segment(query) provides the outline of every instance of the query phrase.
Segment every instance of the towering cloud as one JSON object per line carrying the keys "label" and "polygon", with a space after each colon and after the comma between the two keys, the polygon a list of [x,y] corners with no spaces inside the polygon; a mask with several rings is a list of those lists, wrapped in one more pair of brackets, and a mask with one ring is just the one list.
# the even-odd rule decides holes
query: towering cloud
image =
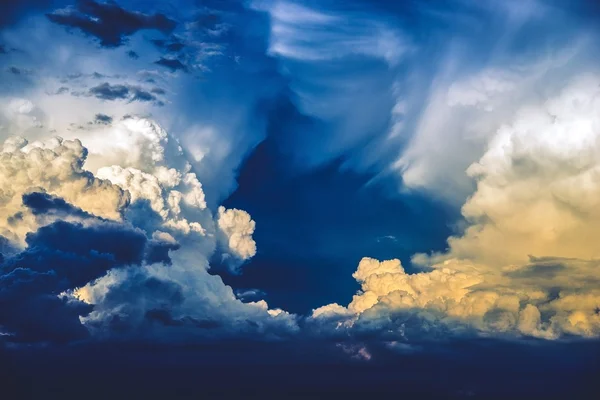
{"label": "towering cloud", "polygon": [[[0,222],[4,239],[0,279],[4,282],[0,301],[4,304],[0,319],[1,331],[14,341],[63,340],[86,336],[88,331],[103,336],[146,334],[160,339],[166,331],[193,339],[215,334],[236,335],[258,334],[276,337],[293,333],[297,328],[295,317],[281,310],[270,310],[265,302],[242,303],[220,278],[209,274],[209,260],[217,249],[217,241],[223,241],[220,249],[235,269],[255,254],[254,223],[246,211],[220,208],[215,215],[208,209],[202,186],[177,141],[152,120],[130,117],[117,124],[103,127],[96,138],[93,133],[85,139],[91,148],[90,154],[79,140],[54,139],[30,143],[22,138],[11,138],[5,141],[0,159],[3,211]],[[37,306],[44,315],[31,314]]]}
{"label": "towering cloud", "polygon": [[600,187],[599,173],[600,163],[600,79],[596,76],[584,76],[570,83],[558,95],[532,107],[522,108],[512,123],[505,125],[498,130],[481,159],[469,167],[468,172],[477,182],[477,190],[462,208],[464,217],[471,223],[462,235],[450,238],[448,252],[431,256],[417,255],[414,260],[431,270],[412,274],[406,273],[399,260],[378,261],[368,258],[362,260],[353,276],[362,287],[347,308],[331,305],[315,310],[312,319],[327,321],[347,321],[337,329],[401,329],[403,338],[419,332],[461,331],[465,329],[495,334],[524,335],[552,339],[568,335],[595,337],[600,335],[600,300],[597,238],[599,222],[597,200]]}

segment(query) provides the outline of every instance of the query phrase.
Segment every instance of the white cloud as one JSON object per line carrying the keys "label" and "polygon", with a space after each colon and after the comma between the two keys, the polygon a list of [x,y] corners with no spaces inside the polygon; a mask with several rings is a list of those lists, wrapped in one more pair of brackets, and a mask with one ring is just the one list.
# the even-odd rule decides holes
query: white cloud
{"label": "white cloud", "polygon": [[392,65],[397,64],[408,47],[403,37],[398,31],[374,18],[369,18],[360,13],[350,13],[339,10],[321,10],[313,9],[289,1],[276,1],[269,7],[255,1],[255,7],[259,9],[266,9],[271,17],[271,37],[269,51],[273,54],[287,58],[308,61],[321,61],[342,58],[358,54],[381,59]]}
{"label": "white cloud", "polygon": [[[129,194],[108,181],[97,178],[83,169],[87,151],[78,140],[65,140],[58,137],[43,142],[37,141],[29,143],[24,138],[12,138],[5,141],[0,157],[0,199],[2,211],[0,215],[0,226],[1,234],[19,242],[23,240],[26,233],[37,228],[37,224],[28,211],[22,204],[22,195],[32,190],[40,188],[50,194],[58,196],[84,210],[99,216],[119,220],[122,212],[129,201]],[[14,221],[15,216],[20,216],[21,220]]]}
{"label": "white cloud", "polygon": [[[149,238],[178,246],[171,253],[172,265],[154,264],[135,269],[113,270],[106,275],[70,293],[62,293],[95,305],[94,311],[81,320],[93,334],[113,336],[111,321],[118,316],[133,330],[141,329],[149,323],[146,314],[166,303],[171,317],[182,326],[180,334],[193,338],[218,332],[222,335],[257,334],[265,338],[275,338],[298,331],[297,317],[280,309],[270,309],[265,301],[245,303],[238,299],[231,288],[225,285],[220,277],[209,274],[209,260],[217,249],[217,237],[224,239],[224,252],[236,259],[235,268],[256,253],[256,244],[252,238],[254,222],[244,210],[219,208],[215,216],[207,206],[202,186],[176,140],[153,121],[134,117],[86,136],[92,167],[86,162],[88,151],[79,140],[54,139],[29,143],[25,139],[16,137],[7,140],[0,155],[0,175],[2,211],[0,218],[0,234],[15,240],[22,240],[27,232],[34,231],[43,220],[34,217],[22,203],[22,195],[33,189],[40,189],[59,197],[95,215],[124,221],[145,230]],[[94,135],[102,134],[111,139],[104,142]],[[96,176],[84,168],[97,169]],[[21,213],[17,222],[11,221],[17,213]],[[139,205],[148,201],[148,208]]]}
{"label": "white cloud", "polygon": [[235,272],[240,263],[252,257],[256,254],[256,244],[252,237],[255,229],[255,223],[247,212],[237,209],[226,209],[222,206],[218,208],[217,223],[221,236],[222,243],[230,254],[234,259],[228,261]]}

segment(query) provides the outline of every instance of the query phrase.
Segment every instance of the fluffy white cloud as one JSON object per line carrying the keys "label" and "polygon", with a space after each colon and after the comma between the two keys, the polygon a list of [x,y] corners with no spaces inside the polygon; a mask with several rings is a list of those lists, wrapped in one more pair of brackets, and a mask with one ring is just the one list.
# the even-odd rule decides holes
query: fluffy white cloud
{"label": "fluffy white cloud", "polygon": [[[211,212],[207,208],[203,188],[195,173],[191,171],[192,167],[178,141],[155,122],[147,118],[129,117],[111,126],[95,130],[85,137],[85,143],[90,149],[90,162],[86,163],[86,167],[97,171],[96,176],[110,181],[126,190],[130,193],[132,203],[148,202],[149,206],[161,220],[160,229],[170,231],[176,238],[180,234],[185,235],[192,233],[209,237],[214,236],[215,230]],[[214,244],[216,240],[206,238]]]}
{"label": "fluffy white cloud", "polygon": [[[237,271],[242,262],[256,254],[256,245],[252,237],[255,225],[249,214],[243,210],[219,208],[215,216],[207,207],[203,189],[178,142],[153,121],[132,117],[86,138],[98,176],[108,180],[130,193],[131,205],[124,214],[133,221],[149,218],[148,212],[154,212],[157,218],[154,223],[142,222],[143,227],[154,236],[162,238],[167,235],[182,246],[172,254],[173,263],[170,267],[156,266],[148,267],[145,273],[149,276],[181,286],[185,302],[173,307],[175,313],[201,319],[214,318],[226,325],[247,311],[251,314],[245,317],[254,321],[253,316],[267,324],[274,319],[291,328],[295,325],[295,317],[280,310],[269,310],[265,302],[253,303],[241,303],[230,288],[224,285],[220,278],[209,274],[209,259],[216,250],[217,240],[221,241],[223,255],[233,270]],[[96,309],[85,322],[99,328],[114,315],[118,315],[123,304],[107,302],[99,305],[110,293],[111,287],[119,288],[127,284],[128,272],[114,272],[76,291],[77,296],[96,305]],[[128,311],[135,313],[140,321],[146,309],[133,308]],[[150,209],[136,208],[146,201]],[[109,165],[120,159],[122,165]]]}
{"label": "fluffy white cloud", "polygon": [[229,253],[236,260],[229,260],[235,272],[240,263],[252,257],[256,254],[256,244],[252,237],[255,229],[255,223],[247,212],[237,209],[226,209],[222,206],[218,208],[217,223],[222,243]]}
{"label": "fluffy white cloud", "polygon": [[2,206],[0,214],[0,234],[19,242],[23,240],[26,233],[37,228],[37,224],[29,212],[22,204],[22,195],[34,189],[42,189],[50,194],[58,196],[86,211],[102,217],[120,220],[122,211],[129,201],[129,194],[109,181],[97,178],[83,168],[87,155],[87,151],[78,140],[64,140],[58,137],[45,141],[37,141],[30,143],[22,138],[15,137],[5,140],[0,157],[0,202]]}

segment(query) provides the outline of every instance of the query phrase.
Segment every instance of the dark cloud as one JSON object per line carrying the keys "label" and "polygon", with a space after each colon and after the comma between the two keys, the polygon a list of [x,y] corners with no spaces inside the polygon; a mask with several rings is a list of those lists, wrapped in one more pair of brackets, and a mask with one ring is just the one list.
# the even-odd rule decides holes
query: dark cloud
{"label": "dark cloud", "polygon": [[[130,265],[139,265],[143,262],[146,249],[147,239],[142,231],[129,228],[121,224],[113,222],[98,222],[91,225],[58,221],[46,226],[42,227],[35,232],[27,234],[26,238],[27,248],[9,268],[25,267],[40,272],[48,272],[52,271],[69,281],[73,285],[80,287],[112,267]],[[62,290],[69,288],[65,286]]]}
{"label": "dark cloud", "polygon": [[144,232],[127,224],[102,220],[68,203],[62,199],[39,191],[23,195],[23,203],[35,216],[80,218],[84,222],[70,222],[58,220],[27,234],[25,239],[26,249],[16,253],[5,239],[1,242],[3,255],[0,259],[0,326],[12,341],[68,341],[87,336],[87,331],[80,323],[79,316],[87,315],[92,309],[88,304],[58,296],[64,291],[77,288],[103,275],[112,268],[128,267],[160,262],[170,264],[169,251],[179,247],[173,243],[147,239]]}
{"label": "dark cloud", "polygon": [[179,60],[174,58],[170,58],[162,57],[159,60],[155,61],[155,64],[165,67],[169,69],[173,72],[178,71],[176,70],[181,70],[185,72],[188,72],[188,67]]}
{"label": "dark cloud", "polygon": [[72,205],[59,197],[52,196],[43,192],[33,192],[22,195],[22,203],[35,215],[43,215],[64,216],[69,215],[84,218],[97,218],[79,208]]}
{"label": "dark cloud", "polygon": [[154,240],[150,240],[146,246],[146,250],[144,254],[144,258],[145,262],[149,264],[160,263],[167,265],[171,265],[171,260],[169,256],[169,252],[179,249],[179,244],[175,243]]}
{"label": "dark cloud", "polygon": [[102,124],[107,125],[111,124],[113,120],[113,118],[107,115],[99,113],[95,115],[94,123],[98,124]]}
{"label": "dark cloud", "polygon": [[15,75],[27,75],[31,73],[29,70],[27,70],[13,66],[12,66],[7,69],[8,71],[9,72]]}
{"label": "dark cloud", "polygon": [[137,87],[130,86],[130,90],[132,95],[131,100],[132,101],[138,101],[145,102],[152,101],[156,100],[156,97],[152,94],[151,93]]}
{"label": "dark cloud", "polygon": [[162,104],[153,94],[137,86],[118,84],[113,85],[107,82],[106,82],[89,89],[89,94],[99,99],[112,101],[121,99],[125,100],[134,101],[149,102],[154,101],[158,105]]}
{"label": "dark cloud", "polygon": [[[100,306],[102,311],[118,309],[119,313],[97,321],[89,321],[88,326],[93,330],[102,331],[109,335],[123,336],[128,334],[133,335],[141,331],[152,332],[147,330],[157,323],[161,325],[160,317],[164,320],[176,320],[168,310],[175,308],[184,302],[184,297],[180,285],[174,282],[160,279],[148,275],[140,270],[127,275],[117,283],[112,286],[104,296]],[[162,313],[156,310],[163,310]]]}
{"label": "dark cloud", "polygon": [[130,51],[127,51],[127,54],[130,58],[135,59],[139,59],[139,54],[132,50],[128,50]]}
{"label": "dark cloud", "polygon": [[0,268],[0,323],[6,331],[14,335],[16,341],[32,341],[47,340],[56,341],[71,340],[85,336],[86,332],[79,322],[79,315],[84,315],[92,311],[86,306],[57,297],[62,291],[75,288],[101,276],[108,270],[118,265],[142,264],[146,238],[141,233],[112,224],[103,224],[91,227],[59,221],[28,235],[26,240],[28,247],[22,252],[5,260]]}
{"label": "dark cloud", "polygon": [[90,89],[89,93],[100,99],[104,100],[108,100],[127,99],[130,94],[129,88],[127,86],[118,84],[116,85],[112,85],[106,82]]}
{"label": "dark cloud", "polygon": [[57,10],[46,15],[53,22],[71,28],[79,29],[84,33],[98,39],[102,47],[117,47],[122,45],[128,37],[141,30],[152,29],[168,34],[176,27],[176,22],[163,15],[158,13],[150,15],[124,9],[114,2],[106,3],[101,3],[91,0],[81,0],[76,8]]}
{"label": "dark cloud", "polygon": [[13,215],[7,218],[7,222],[12,226],[13,226],[23,220],[23,214],[22,212],[18,212]]}

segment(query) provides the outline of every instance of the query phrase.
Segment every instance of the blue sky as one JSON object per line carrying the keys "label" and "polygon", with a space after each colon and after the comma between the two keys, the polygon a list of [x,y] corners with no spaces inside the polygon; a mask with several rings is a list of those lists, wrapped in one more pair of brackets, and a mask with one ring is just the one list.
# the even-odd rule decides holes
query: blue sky
{"label": "blue sky", "polygon": [[[394,393],[426,398],[554,397],[593,398],[600,324],[600,256],[596,241],[600,219],[600,83],[598,5],[589,1],[531,0],[441,1],[225,0],[127,1],[9,0],[0,6],[0,354],[19,398],[35,398],[59,386],[67,398],[88,389],[91,381],[72,367],[86,360],[94,375],[108,382],[105,393],[142,393],[151,398],[170,397],[168,387],[181,387],[180,397],[199,395],[189,370],[203,371],[204,394],[230,390],[233,398],[255,391],[281,397],[305,388],[307,393]],[[108,365],[122,362],[134,369],[151,364],[148,374],[159,384],[142,385],[142,373],[107,372]],[[25,391],[27,370],[35,371],[38,388]]]}

